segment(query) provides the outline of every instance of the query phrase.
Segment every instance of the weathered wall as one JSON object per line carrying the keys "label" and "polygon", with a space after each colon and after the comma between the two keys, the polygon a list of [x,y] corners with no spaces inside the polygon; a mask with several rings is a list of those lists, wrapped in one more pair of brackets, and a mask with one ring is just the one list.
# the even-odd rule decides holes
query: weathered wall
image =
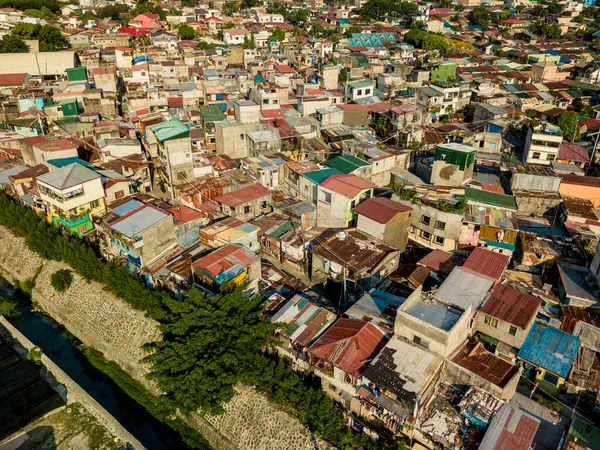
{"label": "weathered wall", "polygon": [[73,285],[65,293],[57,293],[50,284],[50,276],[58,270],[66,268],[66,264],[45,260],[27,249],[24,245],[24,239],[13,235],[7,228],[0,227],[0,272],[10,281],[17,280],[22,281],[34,277],[38,268],[43,267],[37,278],[31,298],[47,313],[66,328],[86,345],[99,350],[136,378],[143,379],[148,369],[138,362],[145,355],[140,347],[145,343],[158,339],[160,334],[157,323],[105,290],[100,283],[83,281],[76,273]]}
{"label": "weathered wall", "polygon": [[[118,421],[84,390],[50,359],[43,353],[40,360],[43,368],[42,372],[44,377],[59,394],[67,404],[79,403],[90,413],[112,434],[124,442],[129,444],[136,449],[144,449],[143,445],[121,425]],[[2,316],[0,316],[0,335],[4,336],[8,342],[12,342],[17,351],[26,357],[28,351],[35,346]]]}
{"label": "weathered wall", "polygon": [[[33,277],[39,267],[44,265],[37,278],[32,297],[48,314],[64,326],[85,344],[102,352],[107,358],[116,362],[134,377],[148,386],[148,381],[143,377],[148,369],[138,362],[144,354],[140,349],[141,345],[160,337],[157,323],[129,306],[122,300],[103,290],[103,286],[95,282],[89,283],[76,276],[76,280],[66,293],[57,294],[50,284],[50,277],[56,270],[67,267],[61,263],[44,260],[34,253],[26,249],[23,238],[14,236],[8,229],[0,226],[0,273],[9,279],[25,280]],[[223,416],[203,418],[195,414],[185,419],[202,433],[217,450],[270,450],[283,449],[290,450],[329,449],[334,448],[315,437],[295,419],[290,416],[253,389],[239,386],[237,396],[225,407],[226,412]]]}

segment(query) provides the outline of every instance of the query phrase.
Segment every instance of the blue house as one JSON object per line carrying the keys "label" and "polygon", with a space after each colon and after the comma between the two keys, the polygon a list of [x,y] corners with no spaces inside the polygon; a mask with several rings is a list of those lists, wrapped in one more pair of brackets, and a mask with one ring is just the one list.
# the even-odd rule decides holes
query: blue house
{"label": "blue house", "polygon": [[529,374],[529,379],[536,382],[541,390],[555,397],[560,392],[561,388],[569,374],[572,365],[581,345],[579,338],[549,325],[536,322],[531,329],[524,342],[517,356],[523,362],[526,369],[524,374]]}

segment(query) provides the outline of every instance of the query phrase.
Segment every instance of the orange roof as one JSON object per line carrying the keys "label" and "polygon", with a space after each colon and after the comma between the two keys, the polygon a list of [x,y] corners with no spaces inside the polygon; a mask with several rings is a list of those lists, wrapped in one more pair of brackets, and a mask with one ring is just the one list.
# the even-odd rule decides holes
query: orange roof
{"label": "orange roof", "polygon": [[355,198],[362,190],[375,188],[376,185],[368,181],[362,179],[352,174],[344,174],[340,175],[335,175],[328,178],[320,184],[320,186],[349,198]]}

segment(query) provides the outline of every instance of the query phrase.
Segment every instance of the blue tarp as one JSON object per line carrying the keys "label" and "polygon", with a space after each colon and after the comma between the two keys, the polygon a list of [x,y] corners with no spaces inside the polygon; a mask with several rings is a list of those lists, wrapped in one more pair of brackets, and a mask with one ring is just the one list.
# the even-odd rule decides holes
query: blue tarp
{"label": "blue tarp", "polygon": [[154,61],[152,57],[144,55],[140,56],[138,56],[134,58],[134,63],[139,64],[137,63],[144,62],[152,62]]}

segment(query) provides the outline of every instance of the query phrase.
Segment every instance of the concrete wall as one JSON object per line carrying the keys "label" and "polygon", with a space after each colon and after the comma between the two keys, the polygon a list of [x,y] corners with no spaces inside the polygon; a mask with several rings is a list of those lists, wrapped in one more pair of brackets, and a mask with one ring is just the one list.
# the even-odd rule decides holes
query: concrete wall
{"label": "concrete wall", "polygon": [[514,194],[517,207],[517,211],[519,215],[523,215],[539,217],[541,216],[554,217],[556,213],[556,209],[562,202],[562,200],[558,194],[550,193],[546,194],[546,196],[540,195],[532,195],[525,192],[516,192]]}
{"label": "concrete wall", "polygon": [[397,214],[386,224],[382,224],[363,215],[358,214],[357,227],[358,229],[384,242],[402,252],[405,250],[408,239],[408,229],[411,224],[411,212]]}
{"label": "concrete wall", "polygon": [[517,173],[512,174],[511,185],[511,191],[535,191],[554,192],[558,192],[560,184],[560,178],[558,177],[537,175],[526,173]]}
{"label": "concrete wall", "polygon": [[503,388],[496,385],[476,374],[467,370],[466,369],[450,360],[446,360],[446,363],[444,367],[444,376],[445,380],[452,384],[470,386],[475,386],[502,399],[507,400],[513,397],[517,387],[520,375],[521,369],[517,372]]}
{"label": "concrete wall", "polygon": [[[43,352],[41,356],[42,374],[43,378],[56,390],[64,401],[68,404],[79,403],[89,412],[112,434],[121,440],[126,444],[136,449],[144,449],[143,445],[132,435],[107,411],[47,356]],[[23,335],[3,317],[0,315],[0,334],[11,343],[15,349],[21,356],[26,357],[29,350],[36,346]]]}
{"label": "concrete wall", "polygon": [[460,170],[459,166],[452,164],[448,164],[443,161],[439,160],[434,162],[432,169],[431,180],[432,184],[440,186],[460,186],[466,181],[470,180],[472,177],[474,165],[466,166],[464,171]]}
{"label": "concrete wall", "polygon": [[509,331],[512,324],[498,319],[497,327],[493,327],[485,323],[485,319],[486,313],[478,312],[475,317],[474,326],[475,330],[479,331],[485,334],[501,341],[515,348],[520,349],[533,323],[526,329],[516,326],[516,332],[515,336],[510,335]]}
{"label": "concrete wall", "polygon": [[470,309],[464,312],[458,321],[451,330],[447,332],[428,323],[406,313],[405,310],[421,298],[422,286],[419,286],[406,300],[397,313],[394,330],[396,335],[412,342],[415,336],[417,336],[429,342],[429,351],[445,358],[449,356],[457,347],[467,339],[469,332],[470,317],[471,315]]}

